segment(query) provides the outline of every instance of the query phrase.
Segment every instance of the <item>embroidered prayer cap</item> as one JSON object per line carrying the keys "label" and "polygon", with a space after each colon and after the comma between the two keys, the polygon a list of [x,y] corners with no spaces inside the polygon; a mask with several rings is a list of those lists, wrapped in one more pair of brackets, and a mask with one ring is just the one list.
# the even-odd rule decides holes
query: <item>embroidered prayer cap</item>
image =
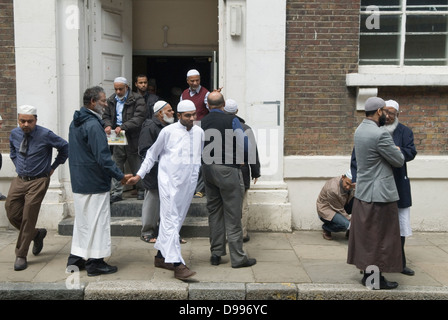
{"label": "embroidered prayer cap", "polygon": [[375,111],[384,107],[385,106],[385,102],[382,98],[376,97],[372,97],[368,98],[365,104],[365,111]]}
{"label": "embroidered prayer cap", "polygon": [[196,111],[196,108],[194,103],[190,100],[181,100],[177,106],[177,112],[181,113],[183,112]]}
{"label": "embroidered prayer cap", "polygon": [[238,106],[235,100],[231,99],[227,99],[225,102],[225,105],[224,110],[227,112],[232,113],[236,113],[238,110]]}
{"label": "embroidered prayer cap", "polygon": [[386,101],[385,102],[387,107],[392,107],[398,111],[399,111],[399,105],[396,101],[392,100],[388,100]]}
{"label": "embroidered prayer cap", "polygon": [[352,176],[350,168],[345,174],[345,176],[351,180],[352,180]]}
{"label": "embroidered prayer cap", "polygon": [[128,86],[129,86],[128,81],[126,78],[122,77],[118,77],[114,79],[114,83],[122,83]]}
{"label": "embroidered prayer cap", "polygon": [[187,78],[191,76],[200,75],[199,71],[195,69],[192,69],[188,71],[187,74]]}
{"label": "embroidered prayer cap", "polygon": [[155,103],[153,108],[154,112],[155,113],[156,113],[161,110],[161,109],[167,105],[167,102],[162,100],[160,100]]}
{"label": "embroidered prayer cap", "polygon": [[23,105],[18,107],[18,114],[35,115],[37,115],[37,110],[34,106],[28,105]]}

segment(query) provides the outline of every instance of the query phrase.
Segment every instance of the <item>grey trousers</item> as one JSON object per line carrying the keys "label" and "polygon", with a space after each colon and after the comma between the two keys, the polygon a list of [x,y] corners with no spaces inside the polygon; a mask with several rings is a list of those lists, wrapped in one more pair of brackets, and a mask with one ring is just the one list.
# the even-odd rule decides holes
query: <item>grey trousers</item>
{"label": "grey trousers", "polygon": [[207,207],[209,214],[210,240],[211,250],[212,255],[222,256],[226,255],[226,237],[228,243],[231,263],[232,267],[238,266],[247,262],[248,258],[243,249],[243,234],[241,221],[242,215],[242,204],[244,187],[241,170],[230,166],[211,164],[205,164],[201,166],[204,180],[207,200]]}
{"label": "grey trousers", "polygon": [[141,236],[146,236],[157,237],[158,233],[160,216],[160,204],[159,193],[158,189],[150,189],[145,191],[144,198],[142,208],[142,218],[141,216],[142,225]]}
{"label": "grey trousers", "polygon": [[[126,151],[126,146],[118,145],[113,146],[113,153],[112,158],[115,162],[119,169],[125,174],[125,164],[127,161],[132,174],[135,175],[139,169],[141,165],[142,161],[140,157],[137,153],[131,154]],[[120,181],[113,178],[112,177],[111,196],[122,196],[123,190],[123,186]],[[137,189],[143,189],[141,179],[136,185]]]}

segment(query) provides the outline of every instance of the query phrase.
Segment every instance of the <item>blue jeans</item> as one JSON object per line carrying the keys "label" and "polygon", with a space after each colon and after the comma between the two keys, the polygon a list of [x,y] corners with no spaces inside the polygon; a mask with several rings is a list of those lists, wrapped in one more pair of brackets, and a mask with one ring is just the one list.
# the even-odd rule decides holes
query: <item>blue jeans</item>
{"label": "blue jeans", "polygon": [[350,221],[341,214],[340,213],[336,213],[332,220],[330,221],[320,218],[324,223],[322,227],[325,230],[331,232],[338,232],[345,231],[348,229]]}

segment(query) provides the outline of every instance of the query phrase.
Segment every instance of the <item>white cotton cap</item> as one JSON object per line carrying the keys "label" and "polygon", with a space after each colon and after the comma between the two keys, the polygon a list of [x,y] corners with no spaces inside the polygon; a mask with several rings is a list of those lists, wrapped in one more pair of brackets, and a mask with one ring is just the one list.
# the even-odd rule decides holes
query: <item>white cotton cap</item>
{"label": "white cotton cap", "polygon": [[225,102],[225,105],[224,110],[227,112],[232,113],[236,113],[238,110],[238,106],[235,100],[231,99],[227,99]]}
{"label": "white cotton cap", "polygon": [[351,170],[350,169],[346,171],[348,172],[345,173],[345,176],[351,180],[352,178]]}
{"label": "white cotton cap", "polygon": [[118,77],[114,79],[114,83],[122,83],[126,85],[129,85],[127,79],[123,77]]}
{"label": "white cotton cap", "polygon": [[387,107],[392,107],[396,109],[398,112],[399,110],[399,105],[396,101],[392,100],[389,100],[385,102]]}
{"label": "white cotton cap", "polygon": [[190,100],[181,100],[177,106],[177,112],[181,113],[183,112],[196,111],[196,108],[194,103]]}
{"label": "white cotton cap", "polygon": [[199,75],[201,74],[197,71],[199,70],[193,69],[189,70],[187,73],[187,77],[198,75]]}
{"label": "white cotton cap", "polygon": [[37,110],[34,106],[28,105],[23,105],[18,107],[18,114],[36,115],[37,115]]}
{"label": "white cotton cap", "polygon": [[162,100],[160,100],[156,102],[153,107],[154,113],[156,113],[161,110],[161,109],[167,105],[167,102]]}

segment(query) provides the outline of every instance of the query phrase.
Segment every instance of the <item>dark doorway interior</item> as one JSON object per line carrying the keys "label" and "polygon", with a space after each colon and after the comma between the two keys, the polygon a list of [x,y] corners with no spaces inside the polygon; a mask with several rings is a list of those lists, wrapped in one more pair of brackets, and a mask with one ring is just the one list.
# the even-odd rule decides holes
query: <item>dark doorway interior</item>
{"label": "dark doorway interior", "polygon": [[212,64],[213,60],[212,56],[133,56],[133,79],[139,74],[145,74],[148,76],[150,85],[154,81],[156,85],[156,94],[163,100],[167,101],[175,108],[179,100],[180,93],[187,88],[186,77],[188,70],[193,69],[197,69],[201,75],[201,85],[209,90],[213,90],[212,85]]}

